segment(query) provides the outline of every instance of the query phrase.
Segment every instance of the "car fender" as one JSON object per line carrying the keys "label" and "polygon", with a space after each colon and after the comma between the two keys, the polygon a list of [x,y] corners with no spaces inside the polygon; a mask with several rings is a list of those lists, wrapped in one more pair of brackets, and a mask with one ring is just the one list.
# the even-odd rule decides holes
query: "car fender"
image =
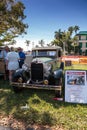
{"label": "car fender", "polygon": [[55,70],[54,73],[54,78],[58,79],[62,78],[63,74],[63,70],[61,69],[57,69],[59,70]]}
{"label": "car fender", "polygon": [[23,69],[20,69],[16,70],[13,74],[12,79],[13,83],[14,81],[15,83],[20,76],[23,80],[24,79],[23,75],[24,71]]}

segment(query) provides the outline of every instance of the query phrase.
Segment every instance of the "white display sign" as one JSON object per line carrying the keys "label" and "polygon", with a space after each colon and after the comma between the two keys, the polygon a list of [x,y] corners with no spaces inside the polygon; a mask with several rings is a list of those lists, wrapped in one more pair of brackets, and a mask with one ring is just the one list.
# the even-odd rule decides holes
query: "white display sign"
{"label": "white display sign", "polygon": [[78,103],[87,103],[87,82],[86,75],[86,71],[82,71],[76,70],[78,71],[71,70],[67,70],[65,73],[65,102]]}

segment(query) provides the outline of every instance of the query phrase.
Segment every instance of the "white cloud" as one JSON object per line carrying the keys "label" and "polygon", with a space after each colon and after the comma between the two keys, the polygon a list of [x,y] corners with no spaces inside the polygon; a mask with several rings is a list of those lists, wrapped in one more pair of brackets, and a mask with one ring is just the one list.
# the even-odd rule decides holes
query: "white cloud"
{"label": "white cloud", "polygon": [[16,41],[16,45],[15,43],[14,47],[19,47],[23,48],[24,51],[27,51],[32,49],[32,43],[31,41],[29,46],[26,46],[25,40],[21,39],[17,39]]}
{"label": "white cloud", "polygon": [[[41,41],[37,39],[31,40],[30,41],[29,47],[28,45],[27,47],[25,42],[26,40],[25,39],[21,39],[20,37],[20,39],[18,38],[16,39],[14,40],[16,40],[16,44],[13,45],[15,47],[19,47],[23,48],[24,51],[32,50],[32,48],[36,46],[37,44],[38,46],[38,42]],[[51,42],[47,40],[45,41],[44,39],[45,45],[49,43]],[[11,47],[12,45],[8,46]]]}

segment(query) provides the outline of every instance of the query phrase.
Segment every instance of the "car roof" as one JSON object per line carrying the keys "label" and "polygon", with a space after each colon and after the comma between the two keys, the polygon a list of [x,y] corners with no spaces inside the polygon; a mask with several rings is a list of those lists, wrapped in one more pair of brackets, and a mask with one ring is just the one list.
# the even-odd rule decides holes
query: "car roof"
{"label": "car roof", "polygon": [[50,46],[48,47],[40,47],[32,48],[32,52],[34,50],[52,50],[59,49],[63,49],[59,46]]}

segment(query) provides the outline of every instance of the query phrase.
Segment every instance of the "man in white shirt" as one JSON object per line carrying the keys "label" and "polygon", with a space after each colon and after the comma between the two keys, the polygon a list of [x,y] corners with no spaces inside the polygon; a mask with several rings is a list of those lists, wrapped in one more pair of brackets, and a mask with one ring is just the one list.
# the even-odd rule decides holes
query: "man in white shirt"
{"label": "man in white shirt", "polygon": [[19,68],[19,61],[18,63],[19,58],[19,54],[16,52],[15,52],[13,47],[11,47],[11,51],[7,53],[6,60],[6,64],[9,71],[9,79],[10,83],[12,80],[12,76],[14,71]]}

